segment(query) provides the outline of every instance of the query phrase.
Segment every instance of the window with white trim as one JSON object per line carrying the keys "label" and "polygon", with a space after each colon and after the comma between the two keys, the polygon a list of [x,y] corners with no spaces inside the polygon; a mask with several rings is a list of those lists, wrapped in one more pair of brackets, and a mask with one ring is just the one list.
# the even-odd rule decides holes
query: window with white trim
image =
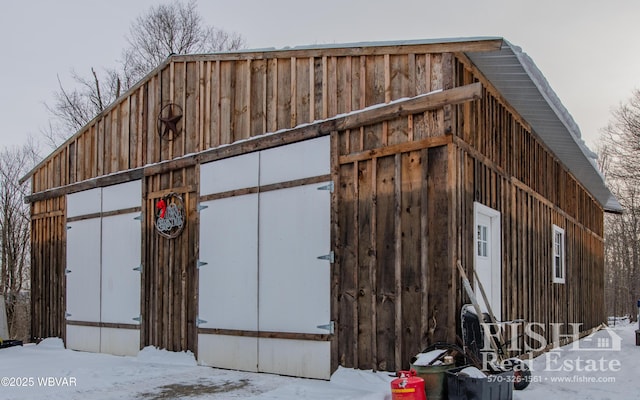
{"label": "window with white trim", "polygon": [[565,230],[555,225],[553,225],[553,258],[552,262],[553,276],[553,283],[565,283],[565,275],[566,271],[565,262]]}
{"label": "window with white trim", "polygon": [[488,226],[479,224],[477,226],[477,255],[481,257],[488,257]]}

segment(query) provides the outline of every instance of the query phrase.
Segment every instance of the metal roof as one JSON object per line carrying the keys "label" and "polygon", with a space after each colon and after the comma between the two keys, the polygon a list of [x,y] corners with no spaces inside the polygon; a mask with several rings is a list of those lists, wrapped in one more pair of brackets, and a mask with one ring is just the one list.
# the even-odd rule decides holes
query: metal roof
{"label": "metal roof", "polygon": [[573,118],[560,101],[542,73],[527,54],[518,47],[504,40],[500,50],[487,52],[469,52],[465,53],[486,77],[529,124],[535,132],[577,179],[603,207],[605,211],[621,213],[623,208],[608,188],[596,162],[598,156],[588,148],[581,136],[580,130]]}

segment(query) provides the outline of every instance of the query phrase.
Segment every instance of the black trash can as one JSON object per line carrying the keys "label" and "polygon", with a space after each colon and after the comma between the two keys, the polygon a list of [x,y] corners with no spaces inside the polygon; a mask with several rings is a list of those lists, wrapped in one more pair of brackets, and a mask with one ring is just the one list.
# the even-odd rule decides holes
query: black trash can
{"label": "black trash can", "polygon": [[513,394],[513,371],[509,371],[493,374],[485,378],[472,377],[460,372],[467,366],[456,368],[446,371],[447,391],[449,400],[512,400]]}

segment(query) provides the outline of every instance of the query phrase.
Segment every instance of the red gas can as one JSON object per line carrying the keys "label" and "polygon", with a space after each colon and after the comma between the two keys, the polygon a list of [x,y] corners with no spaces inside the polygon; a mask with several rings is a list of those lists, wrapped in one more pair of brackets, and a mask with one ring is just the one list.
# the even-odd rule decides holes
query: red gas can
{"label": "red gas can", "polygon": [[391,381],[392,400],[427,400],[425,390],[424,381],[422,378],[418,377],[416,371],[412,369],[409,371],[399,371],[398,374],[399,377]]}

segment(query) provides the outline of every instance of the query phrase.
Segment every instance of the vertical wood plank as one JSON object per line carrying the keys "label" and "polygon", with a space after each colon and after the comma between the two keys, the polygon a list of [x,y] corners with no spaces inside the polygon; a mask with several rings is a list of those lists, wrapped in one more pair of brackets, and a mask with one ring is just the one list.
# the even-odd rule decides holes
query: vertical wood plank
{"label": "vertical wood plank", "polygon": [[376,224],[374,232],[376,241],[375,253],[376,257],[376,266],[375,270],[377,293],[376,311],[377,365],[378,370],[394,370],[400,367],[396,365],[396,341],[401,339],[396,336],[396,304],[400,299],[399,293],[396,292],[396,232],[395,228],[396,206],[395,196],[396,192],[395,181],[396,177],[395,156],[389,156],[376,159],[376,173],[375,215]]}
{"label": "vertical wood plank", "polygon": [[398,367],[402,366],[403,352],[404,343],[403,338],[403,283],[402,279],[403,273],[402,263],[403,259],[402,254],[403,250],[402,213],[401,209],[402,205],[403,173],[402,154],[397,152],[394,156],[394,194],[393,192],[394,208],[394,264],[395,286],[394,290],[395,294],[395,333],[394,364]]}
{"label": "vertical wood plank", "polygon": [[298,61],[296,57],[291,57],[290,68],[290,93],[289,97],[290,101],[290,108],[291,112],[288,127],[294,127],[297,125],[298,117],[298,83]]}
{"label": "vertical wood plank", "polygon": [[131,98],[127,97],[119,107],[119,122],[118,120],[120,141],[119,142],[119,149],[118,170],[130,169],[130,148],[131,144],[130,142],[131,138],[130,125],[129,123],[130,119],[130,102]]}
{"label": "vertical wood plank", "polygon": [[391,69],[391,63],[389,54],[384,54],[384,65],[383,69],[384,77],[384,102],[387,103],[391,101],[393,93],[392,94],[391,77],[392,72]]}
{"label": "vertical wood plank", "polygon": [[[129,163],[128,168],[133,168],[143,166],[141,156],[143,147],[140,122],[140,97],[141,89],[139,88],[132,93],[129,103],[129,129],[130,133],[129,148]],[[97,174],[93,175],[97,177]]]}
{"label": "vertical wood plank", "polygon": [[274,132],[278,129],[278,113],[279,109],[278,90],[279,85],[278,68],[279,59],[275,58],[267,61],[268,63],[267,87],[266,107],[267,117],[267,131]]}
{"label": "vertical wood plank", "polygon": [[252,80],[251,87],[252,93],[256,92],[256,97],[251,96],[249,101],[255,105],[249,107],[256,117],[251,121],[251,136],[253,136],[268,132],[267,123],[267,70],[266,61],[261,61],[255,71],[255,79]]}
{"label": "vertical wood plank", "polygon": [[251,81],[249,87],[250,92],[247,101],[249,103],[250,123],[250,127],[249,132],[250,136],[256,136],[267,132],[266,113],[267,92],[266,81],[266,60],[253,60],[249,66]]}
{"label": "vertical wood plank", "polygon": [[[163,78],[162,105],[178,102],[184,111],[184,62],[171,62],[167,71],[167,77],[166,82]],[[169,133],[169,136],[163,139],[164,142],[162,156],[161,160],[173,159],[175,154],[180,154],[183,148],[184,134],[184,121],[180,121],[182,126],[181,133],[176,137],[173,133]]]}
{"label": "vertical wood plank", "polygon": [[218,116],[220,121],[219,127],[220,131],[220,144],[231,143],[236,136],[236,133],[232,130],[234,129],[233,122],[234,115],[235,93],[235,63],[228,61],[220,62],[220,78],[219,82],[220,88],[220,112]]}
{"label": "vertical wood plank", "polygon": [[358,163],[340,165],[339,185],[337,193],[339,210],[338,214],[339,242],[336,247],[337,255],[337,263],[339,270],[339,290],[338,299],[339,303],[338,320],[338,358],[340,365],[354,368],[360,365],[358,358],[359,331],[358,326],[358,308],[360,300],[360,293],[358,280],[359,272],[359,203],[358,196],[359,168]]}
{"label": "vertical wood plank", "polygon": [[182,122],[183,130],[183,147],[179,155],[183,155],[197,152],[199,149],[200,127],[199,109],[200,105],[199,76],[199,62],[186,62],[184,65],[184,106]]}
{"label": "vertical wood plank", "polygon": [[[326,56],[322,56],[322,79],[321,83],[322,87],[321,101],[322,103],[321,108],[321,112],[318,117],[322,119],[327,119],[329,115],[337,115],[336,108],[337,95],[336,58],[334,57],[329,58]],[[329,104],[331,104],[331,109],[329,108]],[[329,93],[330,89],[331,87],[331,93]]]}
{"label": "vertical wood plank", "polygon": [[222,103],[221,93],[222,89],[221,76],[221,64],[220,60],[211,63],[211,103],[210,108],[211,112],[210,127],[210,132],[209,147],[216,147],[222,143],[222,135],[221,131],[222,125],[221,111]]}
{"label": "vertical wood plank", "polygon": [[293,66],[293,60],[286,58],[288,59],[279,59],[277,65],[277,119],[277,123],[276,130],[288,128],[292,127],[292,122],[295,112],[292,108],[294,88],[292,79],[294,78],[291,73]]}
{"label": "vertical wood plank", "polygon": [[430,320],[429,328],[430,342],[447,340],[451,329],[447,324],[449,320],[449,315],[448,317],[451,273],[450,265],[447,261],[448,257],[448,247],[449,229],[448,225],[449,201],[446,191],[440,189],[447,186],[447,147],[442,147],[429,148],[427,169],[428,173],[428,196],[430,200],[428,206],[428,223],[429,241],[428,245],[429,261],[429,275],[433,277],[429,291],[429,310],[427,310]]}
{"label": "vertical wood plank", "polygon": [[250,98],[251,84],[250,73],[251,69],[250,66],[251,60],[247,60],[243,62],[236,62],[236,71],[235,84],[236,86],[233,110],[232,122],[234,134],[231,141],[241,140],[249,137],[250,119]]}
{"label": "vertical wood plank", "polygon": [[447,225],[448,229],[447,234],[448,242],[455,245],[448,246],[448,252],[443,259],[443,263],[448,271],[446,274],[448,292],[447,296],[449,299],[447,313],[447,330],[445,334],[447,342],[452,343],[456,341],[456,331],[455,331],[457,311],[458,307],[456,303],[457,282],[454,277],[457,275],[456,261],[458,257],[456,242],[456,230],[459,222],[457,218],[458,201],[456,188],[457,180],[456,150],[454,144],[450,144],[445,147],[447,161],[444,172],[447,185],[446,193],[442,196],[446,198],[448,211],[446,214],[447,218]]}
{"label": "vertical wood plank", "polygon": [[155,134],[154,135],[158,140],[156,152],[157,161],[165,160],[171,158],[171,141],[165,138],[161,138],[158,131],[158,123],[157,119],[164,105],[174,102],[173,89],[174,85],[172,81],[174,74],[175,65],[172,63],[166,68],[159,73],[160,77],[157,83],[157,96],[154,110],[152,115],[150,115],[153,128]]}
{"label": "vertical wood plank", "polygon": [[210,126],[210,83],[210,70],[208,67],[208,62],[202,61],[197,62],[198,68],[198,98],[197,102],[198,108],[198,130],[197,151],[204,150],[209,148],[209,137],[208,130]]}
{"label": "vertical wood plank", "polygon": [[[316,100],[316,73],[320,74],[317,81],[319,85],[319,94],[322,87],[322,71],[321,69],[322,65],[321,63],[317,69],[316,66],[316,57],[309,57],[308,62],[308,87],[309,85],[308,94],[308,101],[309,107],[308,116],[305,120],[309,122],[316,120],[316,115],[321,115],[321,111],[320,112],[317,110],[321,110],[322,102],[322,98],[321,96]],[[320,100],[320,107],[317,107],[317,101]]]}
{"label": "vertical wood plank", "polygon": [[375,202],[371,200],[375,197],[375,188],[372,184],[376,169],[374,163],[370,161],[357,163],[357,223],[358,243],[357,262],[358,305],[357,314],[357,362],[359,366],[367,365],[376,370],[375,362],[377,350],[374,343],[376,333],[375,326],[375,310],[376,288],[374,280],[376,263],[374,241],[374,228],[376,223],[374,211]]}
{"label": "vertical wood plank", "polygon": [[178,124],[182,126],[180,135],[174,138],[170,146],[170,155],[171,159],[186,154],[187,150],[187,143],[190,139],[189,136],[194,134],[196,129],[195,108],[193,105],[193,85],[190,85],[190,77],[189,67],[194,65],[194,62],[185,61],[183,62],[176,62],[172,63],[173,67],[174,76],[171,80],[173,87],[172,94],[174,103],[181,105],[183,109],[183,116]]}
{"label": "vertical wood plank", "polygon": [[367,95],[368,97],[367,88],[367,60],[365,56],[360,56],[357,60],[359,61],[358,76],[359,76],[358,89],[358,93],[357,98],[359,101],[359,105],[358,109],[364,109],[367,105]]}
{"label": "vertical wood plank", "polygon": [[369,106],[377,104],[384,103],[386,99],[387,89],[386,91],[385,62],[385,56],[367,56],[365,59],[365,66],[366,70],[365,75],[365,106]]}
{"label": "vertical wood plank", "polygon": [[343,240],[341,235],[340,214],[340,193],[343,183],[340,178],[341,174],[341,168],[339,162],[339,140],[337,131],[332,131],[330,135],[330,157],[331,179],[336,189],[331,195],[330,200],[330,248],[334,249],[338,261],[333,264],[330,274],[330,318],[337,326],[338,333],[333,335],[330,342],[330,369],[332,373],[338,369],[340,357],[340,348],[339,343],[341,339],[340,331],[341,329],[341,316],[340,311],[341,291],[340,278],[343,272],[344,267],[343,258]]}
{"label": "vertical wood plank", "polygon": [[427,149],[420,150],[421,163],[420,168],[420,178],[419,193],[421,206],[419,219],[420,223],[419,229],[420,259],[419,268],[421,288],[420,329],[421,336],[419,341],[421,349],[425,348],[427,344],[431,343],[429,332],[430,323],[429,316],[430,305],[429,300],[429,294],[432,289],[431,280],[433,279],[429,273],[429,238],[430,240],[428,205],[430,200],[428,186],[428,180],[429,176],[427,166],[429,164],[428,155],[429,153]]}

